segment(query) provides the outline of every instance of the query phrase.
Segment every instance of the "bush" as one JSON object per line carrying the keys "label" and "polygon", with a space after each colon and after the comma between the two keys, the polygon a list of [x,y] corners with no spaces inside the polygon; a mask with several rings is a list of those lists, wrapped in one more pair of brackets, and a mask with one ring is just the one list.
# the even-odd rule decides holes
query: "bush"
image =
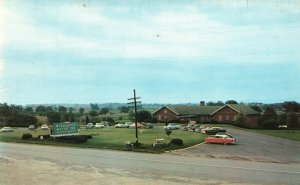
{"label": "bush", "polygon": [[28,140],[32,138],[32,135],[30,133],[26,133],[22,135],[22,140]]}
{"label": "bush", "polygon": [[81,135],[84,136],[88,139],[92,139],[92,135]]}
{"label": "bush", "polygon": [[78,135],[74,136],[65,136],[57,137],[53,140],[60,142],[71,143],[75,143],[77,144],[85,142],[89,139],[87,138],[91,138],[91,136],[87,135]]}
{"label": "bush", "polygon": [[183,143],[182,139],[172,139],[170,142],[170,144],[181,146],[183,145]]}
{"label": "bush", "polygon": [[277,120],[275,119],[268,119],[270,120],[266,120],[262,122],[261,127],[265,129],[278,129],[279,124]]}
{"label": "bush", "polygon": [[49,139],[50,137],[50,135],[39,135],[38,138],[42,138],[40,137],[43,136],[43,139]]}

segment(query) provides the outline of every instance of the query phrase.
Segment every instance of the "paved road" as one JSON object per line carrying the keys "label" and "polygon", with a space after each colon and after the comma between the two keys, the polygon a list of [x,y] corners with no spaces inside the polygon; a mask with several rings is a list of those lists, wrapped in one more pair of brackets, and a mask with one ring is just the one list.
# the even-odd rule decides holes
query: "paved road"
{"label": "paved road", "polygon": [[[74,148],[36,145],[7,143],[0,142],[0,184],[28,184],[33,177],[36,185],[42,182],[45,184],[118,184],[139,184],[143,183],[150,184],[231,184],[290,184],[296,184],[300,182],[300,164],[285,164],[243,161],[223,159],[214,159],[198,157],[180,156],[169,154],[150,154],[103,150]],[[123,181],[129,176],[130,180]],[[23,167],[25,170],[17,171]]]}
{"label": "paved road", "polygon": [[189,148],[189,149],[172,152],[174,154],[197,156],[216,158],[222,158],[242,160],[249,161],[258,161],[278,163],[300,163],[300,142],[261,134],[236,129],[228,128],[227,131],[232,135],[237,138],[237,144],[235,145],[206,144],[201,144],[195,147]]}

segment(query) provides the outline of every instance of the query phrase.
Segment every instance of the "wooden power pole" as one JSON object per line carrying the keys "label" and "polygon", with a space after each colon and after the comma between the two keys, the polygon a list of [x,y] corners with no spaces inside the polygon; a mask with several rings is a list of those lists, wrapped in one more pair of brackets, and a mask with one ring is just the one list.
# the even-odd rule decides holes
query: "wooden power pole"
{"label": "wooden power pole", "polygon": [[136,97],[136,93],[134,88],[134,96],[133,98],[129,98],[128,100],[132,100],[134,101],[127,103],[129,104],[133,104],[135,116],[135,128],[136,142],[136,146],[138,146],[138,135],[137,120],[137,104],[140,104],[141,102],[142,101],[138,101],[136,100],[141,98],[140,97]]}

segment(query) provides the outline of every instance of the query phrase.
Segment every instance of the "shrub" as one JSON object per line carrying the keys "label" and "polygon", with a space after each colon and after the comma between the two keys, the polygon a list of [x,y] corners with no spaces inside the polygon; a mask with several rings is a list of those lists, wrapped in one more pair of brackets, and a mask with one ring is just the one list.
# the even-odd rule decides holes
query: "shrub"
{"label": "shrub", "polygon": [[90,136],[86,135],[78,135],[74,136],[65,136],[57,137],[53,140],[60,142],[71,143],[75,143],[77,144],[85,142],[88,140],[88,136],[90,139]]}
{"label": "shrub", "polygon": [[28,140],[32,138],[32,135],[30,133],[26,133],[22,135],[22,140]]}
{"label": "shrub", "polygon": [[81,135],[84,136],[88,139],[92,139],[92,135]]}
{"label": "shrub", "polygon": [[273,119],[271,119],[263,121],[261,127],[265,129],[278,129],[279,124],[277,120]]}
{"label": "shrub", "polygon": [[166,128],[165,131],[166,134],[169,138],[169,136],[172,132],[172,129],[168,128]]}
{"label": "shrub", "polygon": [[181,146],[183,145],[183,143],[182,139],[172,139],[170,142],[170,144]]}
{"label": "shrub", "polygon": [[39,135],[38,138],[42,138],[40,137],[43,136],[43,139],[49,139],[50,137],[50,135]]}
{"label": "shrub", "polygon": [[87,142],[88,138],[87,136],[83,135],[79,135],[75,136],[75,143],[80,143]]}

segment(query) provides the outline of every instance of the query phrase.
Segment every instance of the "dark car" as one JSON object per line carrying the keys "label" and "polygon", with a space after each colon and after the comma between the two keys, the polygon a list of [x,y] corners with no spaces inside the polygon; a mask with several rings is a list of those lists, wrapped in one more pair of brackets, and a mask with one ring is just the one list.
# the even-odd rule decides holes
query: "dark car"
{"label": "dark car", "polygon": [[206,134],[212,135],[223,132],[226,132],[226,130],[219,127],[211,127],[210,129],[206,130],[205,131]]}

